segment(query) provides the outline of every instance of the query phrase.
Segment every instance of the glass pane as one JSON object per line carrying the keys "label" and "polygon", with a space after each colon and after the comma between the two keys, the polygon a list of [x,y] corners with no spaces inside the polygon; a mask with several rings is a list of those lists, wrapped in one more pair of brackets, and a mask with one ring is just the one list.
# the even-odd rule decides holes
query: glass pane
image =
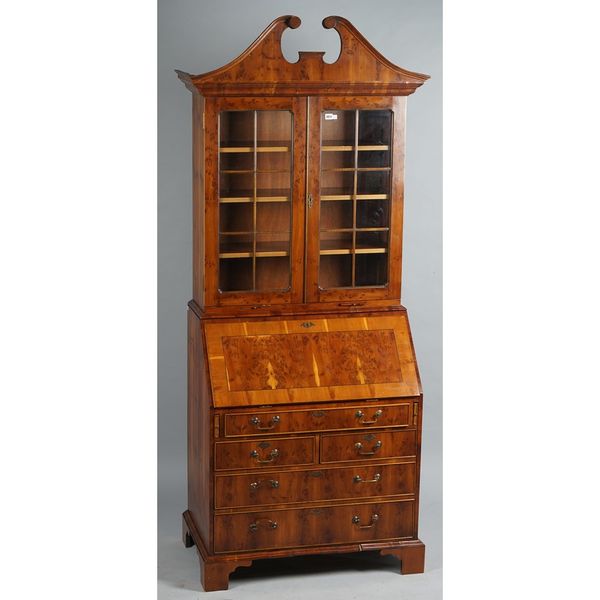
{"label": "glass pane", "polygon": [[289,153],[292,137],[292,113],[288,111],[274,110],[276,111],[257,111],[257,145],[265,151],[285,152]]}
{"label": "glass pane", "polygon": [[337,232],[321,232],[320,252],[321,256],[329,254],[351,254],[353,245],[353,232]]}
{"label": "glass pane", "polygon": [[262,257],[258,256],[256,260],[256,289],[287,290],[290,286],[290,260],[288,256],[278,257]]}
{"label": "glass pane", "polygon": [[388,254],[379,253],[381,254],[356,254],[356,286],[380,286],[385,285],[388,281]]}
{"label": "glass pane", "polygon": [[289,289],[291,273],[290,264],[291,228],[293,114],[289,111],[225,111],[220,114],[219,183],[219,283],[221,291],[264,291]]}
{"label": "glass pane", "polygon": [[386,252],[388,245],[388,230],[383,231],[373,231],[365,232],[357,231],[356,236],[356,252],[358,253],[370,251],[376,253]]}
{"label": "glass pane", "polygon": [[358,172],[357,183],[357,196],[374,196],[389,197],[389,171],[364,171]]}
{"label": "glass pane", "polygon": [[224,292],[231,291],[247,291],[253,289],[253,278],[252,273],[253,271],[252,258],[225,259],[221,258],[219,262],[219,289]]}
{"label": "glass pane", "polygon": [[320,216],[320,253],[319,284],[322,288],[339,287],[384,286],[388,281],[388,258],[390,235],[390,186],[392,127],[392,110],[325,110],[322,114]]}
{"label": "glass pane", "polygon": [[352,229],[353,225],[353,203],[350,199],[343,201],[332,201],[322,202],[320,207],[321,215],[321,230],[336,229]]}
{"label": "glass pane", "polygon": [[325,110],[322,114],[322,124],[321,131],[323,152],[330,151],[338,151],[342,150],[350,153],[354,148],[355,140],[356,110]]}
{"label": "glass pane", "polygon": [[326,171],[321,174],[321,201],[351,199],[354,192],[354,182],[355,176],[353,171],[349,172]]}
{"label": "glass pane", "polygon": [[357,200],[357,218],[356,222],[358,228],[389,227],[389,200]]}
{"label": "glass pane", "polygon": [[289,201],[291,196],[290,179],[290,170],[285,172],[257,173],[256,178],[257,194],[257,199],[260,201],[264,199],[267,201]]}
{"label": "glass pane", "polygon": [[346,169],[352,170],[355,166],[355,151],[323,151],[321,155],[321,167],[322,171]]}
{"label": "glass pane", "polygon": [[239,258],[252,256],[254,241],[252,233],[226,234],[221,233],[220,236],[220,258]]}
{"label": "glass pane", "polygon": [[254,138],[254,111],[222,111],[220,117],[220,148],[221,152],[235,151],[236,147],[245,152],[253,152]]}
{"label": "glass pane", "polygon": [[352,283],[352,255],[325,255],[320,257],[319,274],[319,285],[323,288],[351,287]]}
{"label": "glass pane", "polygon": [[358,141],[359,147],[365,145],[385,145],[389,146],[391,138],[391,110],[359,110],[359,120]]}
{"label": "glass pane", "polygon": [[238,172],[243,171],[252,172],[254,168],[254,152],[221,152],[219,157],[220,159],[220,168],[222,173],[231,171]]}
{"label": "glass pane", "polygon": [[232,202],[249,202],[253,200],[254,194],[254,175],[251,173],[230,173],[221,171],[220,180],[220,188],[219,195],[221,200]]}
{"label": "glass pane", "polygon": [[230,203],[222,203],[220,206],[220,230],[222,233],[243,232],[252,232],[253,228],[253,207],[251,203],[240,204]]}

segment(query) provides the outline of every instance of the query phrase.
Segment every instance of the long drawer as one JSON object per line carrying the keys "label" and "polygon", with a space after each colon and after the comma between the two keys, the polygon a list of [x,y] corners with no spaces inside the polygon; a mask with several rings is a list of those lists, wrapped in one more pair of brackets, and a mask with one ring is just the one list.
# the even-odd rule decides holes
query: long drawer
{"label": "long drawer", "polygon": [[328,463],[348,461],[389,458],[412,457],[416,456],[416,430],[411,430],[392,431],[325,435],[321,436],[321,463]]}
{"label": "long drawer", "polygon": [[415,503],[414,500],[368,503],[311,508],[257,511],[242,513],[215,515],[214,547],[216,552],[224,552],[309,546],[314,545],[393,540],[411,538],[414,534],[414,517]]}
{"label": "long drawer", "polygon": [[360,405],[342,408],[319,409],[288,411],[250,412],[224,414],[224,429],[226,437],[264,435],[293,432],[298,433],[317,431],[345,429],[359,429],[373,427],[407,427],[411,425],[412,417],[412,401],[395,404],[378,404],[364,403]]}
{"label": "long drawer", "polygon": [[416,481],[416,464],[412,462],[399,464],[379,464],[315,470],[307,470],[231,475],[217,475],[215,481],[215,508],[236,508],[283,503],[298,503],[311,501],[352,499],[414,494]]}
{"label": "long drawer", "polygon": [[316,442],[314,437],[300,437],[296,438],[271,438],[267,440],[259,440],[224,442],[216,442],[215,447],[215,470],[263,468],[270,466],[283,466],[306,465],[314,464],[316,460],[315,446]]}

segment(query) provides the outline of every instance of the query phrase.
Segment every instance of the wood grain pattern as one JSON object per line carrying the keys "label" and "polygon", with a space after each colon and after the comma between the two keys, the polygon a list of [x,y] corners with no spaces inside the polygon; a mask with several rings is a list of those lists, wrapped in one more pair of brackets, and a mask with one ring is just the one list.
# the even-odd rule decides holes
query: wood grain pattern
{"label": "wood grain pattern", "polygon": [[402,375],[398,359],[393,330],[377,330],[353,332],[328,332],[258,336],[236,336],[224,338],[222,343],[225,359],[225,366],[229,374],[229,389],[233,391],[308,387],[362,385],[369,383],[402,382]]}
{"label": "wood grain pattern", "polygon": [[307,503],[328,500],[337,500],[392,496],[414,494],[416,483],[416,466],[415,462],[392,464],[376,464],[365,466],[338,468],[323,468],[294,471],[278,471],[236,475],[217,475],[215,482],[215,509],[239,508],[288,503]]}
{"label": "wood grain pattern", "polygon": [[413,423],[413,415],[412,402],[404,402],[397,404],[388,404],[370,403],[366,408],[363,404],[344,408],[312,408],[308,410],[256,412],[248,412],[224,415],[224,433],[225,437],[265,435],[273,435],[283,433],[302,433],[316,431],[361,429],[375,427],[410,427]]}
{"label": "wood grain pattern", "polygon": [[[240,552],[250,550],[307,546],[331,543],[357,543],[378,540],[396,540],[413,537],[412,525],[414,508],[414,500],[402,500],[394,502],[367,503],[280,510],[268,509],[246,513],[224,514],[215,516],[215,552]],[[359,517],[359,524],[353,522],[353,517]],[[366,528],[370,523],[375,523],[372,527]]]}
{"label": "wood grain pattern", "polygon": [[429,77],[397,67],[377,52],[345,18],[328,16],[322,25],[340,35],[341,52],[333,64],[323,62],[323,52],[301,52],[296,63],[287,63],[280,50],[283,31],[300,26],[299,18],[289,15],[276,19],[244,53],[223,67],[199,76],[177,73],[193,94],[193,299],[188,306],[188,509],[183,516],[183,544],[198,550],[202,585],[206,591],[227,589],[231,572],[257,559],[310,554],[375,550],[398,557],[402,574],[424,572],[424,546],[417,536],[423,407],[420,379],[406,310],[400,305],[406,98]]}
{"label": "wood grain pattern", "polygon": [[[322,319],[293,319],[232,322],[219,321],[206,324],[206,336],[213,396],[214,407],[311,402],[377,397],[382,398],[420,395],[420,391],[415,368],[415,357],[410,343],[408,324],[404,313],[389,316],[341,317]],[[259,352],[244,356],[242,352],[231,353],[234,349],[228,338],[251,337],[251,342],[242,346],[245,352],[258,348]],[[275,337],[278,342],[277,350],[267,351],[269,339]],[[333,345],[327,342],[334,333],[345,333],[342,343],[335,335]],[[311,341],[317,333],[321,334],[318,345]],[[285,338],[294,340],[291,346],[281,342]],[[360,342],[363,336],[370,341],[366,344]],[[371,338],[375,339],[376,345],[371,345]]]}
{"label": "wood grain pattern", "polygon": [[317,459],[315,452],[315,440],[312,436],[302,438],[271,438],[267,440],[255,440],[244,442],[216,442],[215,447],[215,470],[234,469],[257,469],[275,466],[304,465],[313,464]]}
{"label": "wood grain pattern", "polygon": [[190,90],[198,89],[204,96],[242,96],[343,94],[348,95],[410,95],[428,79],[427,75],[408,71],[393,64],[379,53],[354,27],[350,22],[340,16],[331,16],[323,19],[323,28],[335,29],[340,36],[341,48],[340,54],[335,62],[326,64],[323,60],[324,52],[300,52],[298,62],[290,63],[284,58],[281,48],[281,37],[286,28],[298,28],[302,22],[297,16],[286,15],[274,20],[245,52],[225,66],[201,75],[193,75],[177,70],[178,75]]}
{"label": "wood grain pattern", "polygon": [[[416,433],[413,429],[409,431],[374,431],[366,433],[340,434],[330,434],[321,436],[321,463],[327,463],[370,459],[377,460],[385,458],[416,457]],[[355,446],[360,443],[361,449]]]}
{"label": "wood grain pattern", "polygon": [[212,444],[210,422],[210,410],[208,374],[205,364],[205,348],[202,338],[201,322],[192,311],[188,311],[188,421],[187,439],[188,453],[188,507],[196,523],[200,533],[208,544],[212,544],[212,525],[211,510],[213,506],[212,497],[212,478],[210,460],[212,453]]}

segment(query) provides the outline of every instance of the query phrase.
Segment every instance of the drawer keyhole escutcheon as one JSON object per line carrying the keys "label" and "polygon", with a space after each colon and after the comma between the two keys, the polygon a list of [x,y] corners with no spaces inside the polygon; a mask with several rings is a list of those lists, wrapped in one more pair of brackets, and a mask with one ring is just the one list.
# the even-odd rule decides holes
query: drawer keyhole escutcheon
{"label": "drawer keyhole escutcheon", "polygon": [[262,427],[260,418],[257,416],[252,417],[250,421],[252,425],[254,425],[256,429],[261,431],[274,429],[280,422],[281,419],[279,415],[274,415],[267,425]]}
{"label": "drawer keyhole escutcheon", "polygon": [[261,464],[270,463],[274,462],[279,455],[279,449],[273,449],[269,454],[269,459],[260,459],[258,450],[252,450],[250,454],[251,458],[256,458],[257,463]]}
{"label": "drawer keyhole escutcheon", "polygon": [[381,479],[381,474],[377,472],[373,478],[374,479],[364,479],[359,475],[355,475],[353,479],[354,483],[375,483],[380,481]]}
{"label": "drawer keyhole escutcheon", "polygon": [[278,523],[269,519],[259,519],[249,525],[249,530],[253,533],[257,531],[260,525],[263,524],[266,528],[271,529],[277,529]]}
{"label": "drawer keyhole escutcheon", "polygon": [[274,489],[279,488],[279,484],[280,485],[278,480],[271,480],[273,479],[266,481],[261,480],[253,482],[251,482],[249,486],[251,490],[256,490],[261,487],[264,485],[262,484],[268,484],[269,487]]}
{"label": "drawer keyhole escutcheon", "polygon": [[358,515],[354,515],[352,519],[352,523],[356,525],[359,529],[368,529],[374,527],[379,519],[379,515],[377,514],[373,514],[371,518],[371,522],[367,525],[360,525],[360,518]]}
{"label": "drawer keyhole escutcheon", "polygon": [[370,451],[364,451],[362,450],[363,446],[361,442],[357,442],[355,443],[355,447],[357,450],[359,455],[366,456],[374,455],[381,447],[382,443],[379,439],[374,445],[372,450]]}
{"label": "drawer keyhole escutcheon", "polygon": [[368,425],[376,423],[379,418],[383,415],[383,410],[379,409],[373,414],[372,420],[363,420],[364,414],[362,410],[358,410],[355,414],[356,418],[360,420],[359,423],[364,425]]}

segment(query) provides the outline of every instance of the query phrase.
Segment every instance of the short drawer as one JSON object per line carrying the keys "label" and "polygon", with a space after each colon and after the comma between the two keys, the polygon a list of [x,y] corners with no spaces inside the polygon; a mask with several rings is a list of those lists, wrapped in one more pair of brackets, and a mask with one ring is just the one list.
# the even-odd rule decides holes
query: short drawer
{"label": "short drawer", "polygon": [[371,459],[411,457],[416,456],[416,431],[411,429],[406,431],[392,431],[330,435],[323,435],[321,439],[321,463],[327,463]]}
{"label": "short drawer", "polygon": [[317,470],[309,470],[230,475],[217,475],[215,481],[215,508],[236,508],[283,503],[299,503],[311,501],[354,499],[360,498],[394,496],[414,493],[416,485],[416,464],[412,462],[399,464],[378,464],[363,466],[328,468]]}
{"label": "short drawer", "polygon": [[224,442],[216,442],[215,447],[215,470],[260,468],[278,466],[307,465],[314,464],[316,458],[315,451],[315,437],[300,437],[298,438],[272,438],[268,440],[260,440]]}
{"label": "short drawer", "polygon": [[224,420],[226,437],[274,434],[291,432],[300,433],[318,431],[344,429],[361,429],[371,427],[407,427],[411,425],[412,409],[412,400],[403,403],[393,404],[379,404],[363,403],[351,407],[323,409],[319,408],[308,410],[286,411],[254,412],[225,414]]}
{"label": "short drawer", "polygon": [[245,513],[215,515],[214,547],[216,552],[234,552],[266,549],[298,547],[327,544],[354,543],[405,539],[414,537],[414,519],[415,503],[413,499],[393,502],[364,503],[323,507],[256,511]]}

